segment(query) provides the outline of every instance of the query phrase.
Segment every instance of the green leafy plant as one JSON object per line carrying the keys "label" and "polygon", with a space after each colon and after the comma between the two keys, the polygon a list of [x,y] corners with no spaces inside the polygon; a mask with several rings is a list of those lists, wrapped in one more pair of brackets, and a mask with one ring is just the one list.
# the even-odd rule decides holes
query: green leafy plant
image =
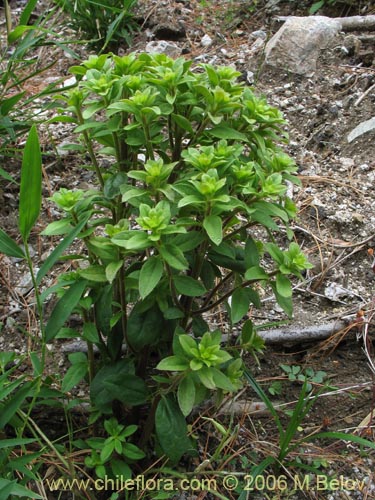
{"label": "green leafy plant", "polygon": [[[192,408],[212,393],[220,399],[225,393],[232,393],[240,388],[243,368],[240,352],[245,349],[255,354],[264,346],[250,320],[246,321],[236,345],[223,347],[220,330],[211,331],[204,318],[205,313],[225,303],[232,323],[241,322],[251,306],[261,307],[259,288],[269,286],[288,315],[292,314],[290,273],[297,276],[310,265],[294,241],[284,250],[276,244],[272,234],[287,226],[296,213],[295,205],[286,195],[286,181],[297,182],[295,164],[276,144],[286,139],[282,114],[236,80],[239,74],[231,68],[201,65],[199,71],[190,69],[191,63],[182,59],[173,60],[163,55],[129,55],[122,57],[107,55],[94,56],[71,70],[79,80],[77,87],[62,98],[70,114],[54,118],[74,122],[82,142],[66,147],[88,152],[98,180],[98,188],[90,191],[62,189],[51,197],[63,214],[61,220],[52,223],[44,231],[45,235],[62,234],[69,242],[78,235],[88,250],[80,256],[84,265],[76,272],[61,277],[59,286],[62,295],[46,326],[46,339],[52,342],[74,309],[85,319],[81,335],[88,343],[88,370],[91,380],[91,400],[98,414],[112,415],[114,402],[138,413],[137,407],[150,403],[150,410],[139,441],[144,445],[152,438],[154,430],[160,447],[174,462],[192,447],[185,420]],[[97,365],[92,354],[94,344],[101,352],[101,365]],[[255,230],[263,227],[265,240],[258,239]],[[102,157],[111,158],[109,167],[102,167]]]}
{"label": "green leafy plant", "polygon": [[130,478],[132,474],[128,462],[133,462],[141,459],[145,456],[144,452],[135,445],[127,441],[127,438],[135,433],[137,429],[136,425],[125,426],[119,423],[114,417],[104,421],[104,428],[109,437],[88,438],[86,441],[74,443],[78,447],[82,447],[87,448],[87,446],[92,450],[91,455],[86,457],[85,461],[86,467],[95,469],[96,476],[100,478],[120,476],[125,479]]}
{"label": "green leafy plant", "polygon": [[290,366],[282,364],[280,367],[287,375],[289,380],[293,382],[296,381],[302,382],[306,382],[306,388],[309,393],[312,389],[312,383],[322,384],[327,375],[324,371],[316,371],[310,367],[303,370],[301,366],[297,365]]}
{"label": "green leafy plant", "polygon": [[137,4],[137,0],[80,0],[79,2],[72,0],[56,0],[56,2],[69,17],[69,23],[73,30],[75,30],[79,36],[84,37],[93,48],[103,51],[107,48],[114,51],[121,44],[131,46],[132,34],[137,28],[137,24],[134,18],[134,8]]}
{"label": "green leafy plant", "polygon": [[[33,281],[36,290],[51,268],[77,237],[86,251],[64,257],[82,263],[77,270],[61,276],[55,286],[38,297],[43,346],[57,338],[77,336],[87,342],[87,355],[75,352],[69,357],[72,365],[63,379],[62,388],[67,392],[83,379],[89,380],[92,406],[91,421],[115,418],[120,426],[129,421],[142,423],[133,436],[142,450],[150,446],[176,463],[184,453],[195,453],[193,440],[189,435],[186,419],[194,406],[213,395],[218,401],[241,388],[244,368],[241,353],[248,351],[254,354],[262,350],[263,344],[250,320],[244,321],[240,337],[225,346],[220,329],[211,331],[205,314],[225,305],[231,325],[242,322],[251,307],[261,308],[260,292],[262,288],[273,292],[277,301],[289,316],[293,313],[290,274],[301,279],[301,272],[310,265],[294,240],[284,248],[275,243],[281,228],[292,238],[288,223],[296,214],[296,206],[287,196],[286,181],[297,182],[295,164],[278,146],[286,139],[281,113],[236,80],[240,74],[231,68],[203,65],[191,70],[191,62],[181,59],[173,60],[163,55],[130,54],[122,57],[110,55],[95,56],[71,69],[79,81],[76,88],[59,97],[63,103],[61,115],[51,120],[75,123],[80,142],[67,147],[88,153],[91,163],[85,167],[94,170],[98,187],[89,191],[62,189],[51,197],[61,212],[61,218],[45,228],[44,235],[62,235],[62,240],[42,265]],[[25,246],[40,206],[40,193],[33,193],[28,202],[21,182],[20,227]],[[2,231],[0,249],[11,255],[24,256],[24,252]],[[44,323],[41,302],[51,293],[57,293],[58,300],[48,320]],[[83,328],[67,332],[63,327],[73,311],[83,318]],[[92,458],[98,467],[107,466],[101,454]],[[40,362],[44,367],[44,353]]]}
{"label": "green leafy plant", "polygon": [[315,461],[311,465],[301,462],[301,453],[295,458],[291,456],[292,452],[301,448],[309,443],[320,439],[341,440],[359,444],[368,448],[375,449],[375,443],[355,435],[342,432],[319,432],[301,436],[300,432],[303,422],[319,396],[319,392],[312,396],[308,391],[306,378],[303,382],[299,396],[294,408],[289,414],[289,420],[285,428],[277,411],[262,388],[249,371],[245,369],[244,374],[246,379],[252,388],[264,403],[270,412],[277,428],[279,441],[278,445],[279,447],[277,454],[265,458],[251,469],[250,475],[254,478],[270,468],[277,472],[282,466],[288,470],[299,470],[311,472],[318,476],[319,468],[324,464],[320,461]]}
{"label": "green leafy plant", "polygon": [[282,382],[280,381],[274,381],[270,386],[268,389],[268,391],[272,396],[279,395],[282,393]]}

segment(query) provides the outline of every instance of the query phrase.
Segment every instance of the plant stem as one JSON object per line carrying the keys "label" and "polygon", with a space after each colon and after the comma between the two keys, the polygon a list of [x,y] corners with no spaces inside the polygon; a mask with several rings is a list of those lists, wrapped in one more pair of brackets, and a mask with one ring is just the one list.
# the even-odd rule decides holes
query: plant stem
{"label": "plant stem", "polygon": [[143,429],[138,445],[142,449],[150,438],[154,428],[155,424],[155,417],[157,406],[161,399],[161,395],[157,394],[154,398],[149,412],[145,423]]}
{"label": "plant stem", "polygon": [[[88,134],[87,130],[83,130],[82,132],[84,139],[85,144],[87,148],[89,155],[93,165],[100,184],[103,189],[104,186],[104,180],[101,173],[100,167],[96,158],[96,156],[93,149],[92,143]],[[83,118],[81,110],[78,108],[76,108],[76,113],[78,120],[79,124],[82,125],[84,124],[84,118]]]}
{"label": "plant stem", "polygon": [[24,240],[24,246],[25,250],[26,258],[30,272],[35,294],[40,329],[41,335],[41,350],[40,369],[37,375],[36,379],[37,381],[34,393],[31,401],[29,404],[26,418],[24,421],[21,431],[23,433],[31,414],[33,408],[34,408],[36,400],[40,392],[42,383],[42,376],[45,368],[46,348],[46,340],[44,324],[43,310],[38,287],[36,280],[35,274],[33,269],[33,265],[29,250],[28,244],[26,240]]}
{"label": "plant stem", "polygon": [[147,153],[149,158],[153,160],[155,159],[154,156],[154,151],[152,146],[151,139],[150,135],[149,128],[145,119],[143,117],[142,119],[142,123],[146,141],[146,145],[145,143]]}
{"label": "plant stem", "polygon": [[[203,241],[199,248],[196,259],[194,263],[194,267],[192,271],[191,276],[193,279],[197,279],[201,272],[205,257],[208,245],[208,240]],[[188,297],[184,296],[181,301],[183,305],[185,311],[185,315],[183,319],[181,325],[185,330],[193,313],[192,308],[194,297]]]}

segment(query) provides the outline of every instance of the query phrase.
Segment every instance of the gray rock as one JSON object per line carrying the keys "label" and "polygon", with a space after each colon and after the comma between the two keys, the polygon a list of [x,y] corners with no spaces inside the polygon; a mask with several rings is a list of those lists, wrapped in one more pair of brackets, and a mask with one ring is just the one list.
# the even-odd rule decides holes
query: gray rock
{"label": "gray rock", "polygon": [[358,137],[362,135],[375,129],[375,117],[372,118],[366,121],[362,122],[352,130],[349,134],[346,140],[350,143]]}
{"label": "gray rock", "polygon": [[183,50],[176,44],[172,42],[164,40],[159,40],[157,41],[152,41],[146,44],[145,51],[148,53],[163,53],[167,55],[172,58],[180,56]]}
{"label": "gray rock", "polygon": [[327,47],[341,28],[341,22],[324,16],[314,16],[312,17],[289,17],[285,23],[266,45],[265,52],[265,59],[266,63],[272,66],[284,69],[293,73],[309,76],[315,72],[316,64],[321,49]]}
{"label": "gray rock", "polygon": [[[16,293],[19,295],[23,296],[27,294],[33,287],[33,284],[32,277],[29,271],[24,275],[23,275],[15,288]],[[34,270],[35,276],[39,270],[39,268],[34,268]]]}

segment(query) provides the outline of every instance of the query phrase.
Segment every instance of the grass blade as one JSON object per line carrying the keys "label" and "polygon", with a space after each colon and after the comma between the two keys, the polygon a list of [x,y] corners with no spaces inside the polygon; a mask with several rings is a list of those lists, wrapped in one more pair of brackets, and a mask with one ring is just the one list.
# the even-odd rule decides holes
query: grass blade
{"label": "grass blade", "polygon": [[20,201],[19,206],[19,228],[24,242],[26,242],[35,223],[39,215],[41,206],[42,178],[42,160],[38,136],[35,125],[33,125],[30,131],[25,147],[23,157],[21,172]]}
{"label": "grass blade", "polygon": [[2,405],[0,419],[0,429],[4,429],[5,425],[9,422],[24,402],[26,398],[33,394],[37,381],[35,380],[31,382],[26,382],[23,386]]}
{"label": "grass blade", "polygon": [[19,25],[27,25],[29,21],[31,15],[35,8],[37,4],[38,0],[29,0],[22,13],[20,17]]}
{"label": "grass blade", "polygon": [[1,229],[0,230],[0,252],[12,257],[21,258],[25,258],[25,255],[22,249]]}
{"label": "grass blade", "polygon": [[259,385],[252,375],[248,370],[244,370],[245,377],[254,391],[255,391],[267,407],[271,414],[274,418],[278,429],[279,435],[281,440],[284,435],[284,431],[282,427],[281,422],[277,413],[272,403],[263,390]]}
{"label": "grass blade", "polygon": [[2,177],[7,180],[13,183],[17,184],[17,183],[13,177],[9,174],[2,168],[0,166],[0,177]]}
{"label": "grass blade", "polygon": [[75,238],[81,231],[87,222],[91,214],[87,214],[87,216],[82,220],[73,229],[61,242],[51,253],[47,258],[41,267],[36,277],[36,282],[38,286],[44,277],[56,262],[61,256],[68,246],[72,243]]}
{"label": "grass blade", "polygon": [[80,299],[87,284],[86,280],[79,280],[72,285],[57,303],[51,314],[45,329],[46,341],[49,342],[54,338],[67,320]]}
{"label": "grass blade", "polygon": [[375,449],[375,442],[370,441],[359,436],[352,434],[347,434],[343,432],[338,432],[332,431],[334,432],[326,431],[328,432],[323,432],[312,435],[298,442],[301,443],[311,441],[318,439],[333,439],[347,441],[351,442],[374,449]]}

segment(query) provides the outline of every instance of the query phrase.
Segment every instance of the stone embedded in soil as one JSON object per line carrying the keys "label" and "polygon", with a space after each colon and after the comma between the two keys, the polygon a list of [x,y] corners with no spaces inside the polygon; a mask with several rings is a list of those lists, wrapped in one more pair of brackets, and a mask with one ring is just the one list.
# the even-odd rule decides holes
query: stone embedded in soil
{"label": "stone embedded in soil", "polygon": [[326,48],[340,29],[341,24],[333,19],[322,16],[315,16],[313,17],[290,17],[266,45],[265,54],[265,60],[267,64],[295,73],[303,75],[311,75],[315,70],[318,57],[322,48]]}
{"label": "stone embedded in soil", "polygon": [[146,44],[145,51],[148,53],[159,53],[157,54],[163,53],[172,58],[180,56],[183,50],[176,44],[172,42],[165,40],[160,40],[158,41],[152,41]]}
{"label": "stone embedded in soil", "polygon": [[368,132],[375,130],[375,117],[373,117],[368,120],[362,122],[353,129],[349,134],[347,138],[347,139],[349,143],[351,142],[362,135]]}
{"label": "stone embedded in soil", "polygon": [[[16,293],[20,295],[25,295],[31,290],[33,286],[32,277],[30,272],[27,272],[26,274],[22,276],[17,285],[15,288]],[[35,276],[39,270],[39,268],[34,268],[34,270]]]}

